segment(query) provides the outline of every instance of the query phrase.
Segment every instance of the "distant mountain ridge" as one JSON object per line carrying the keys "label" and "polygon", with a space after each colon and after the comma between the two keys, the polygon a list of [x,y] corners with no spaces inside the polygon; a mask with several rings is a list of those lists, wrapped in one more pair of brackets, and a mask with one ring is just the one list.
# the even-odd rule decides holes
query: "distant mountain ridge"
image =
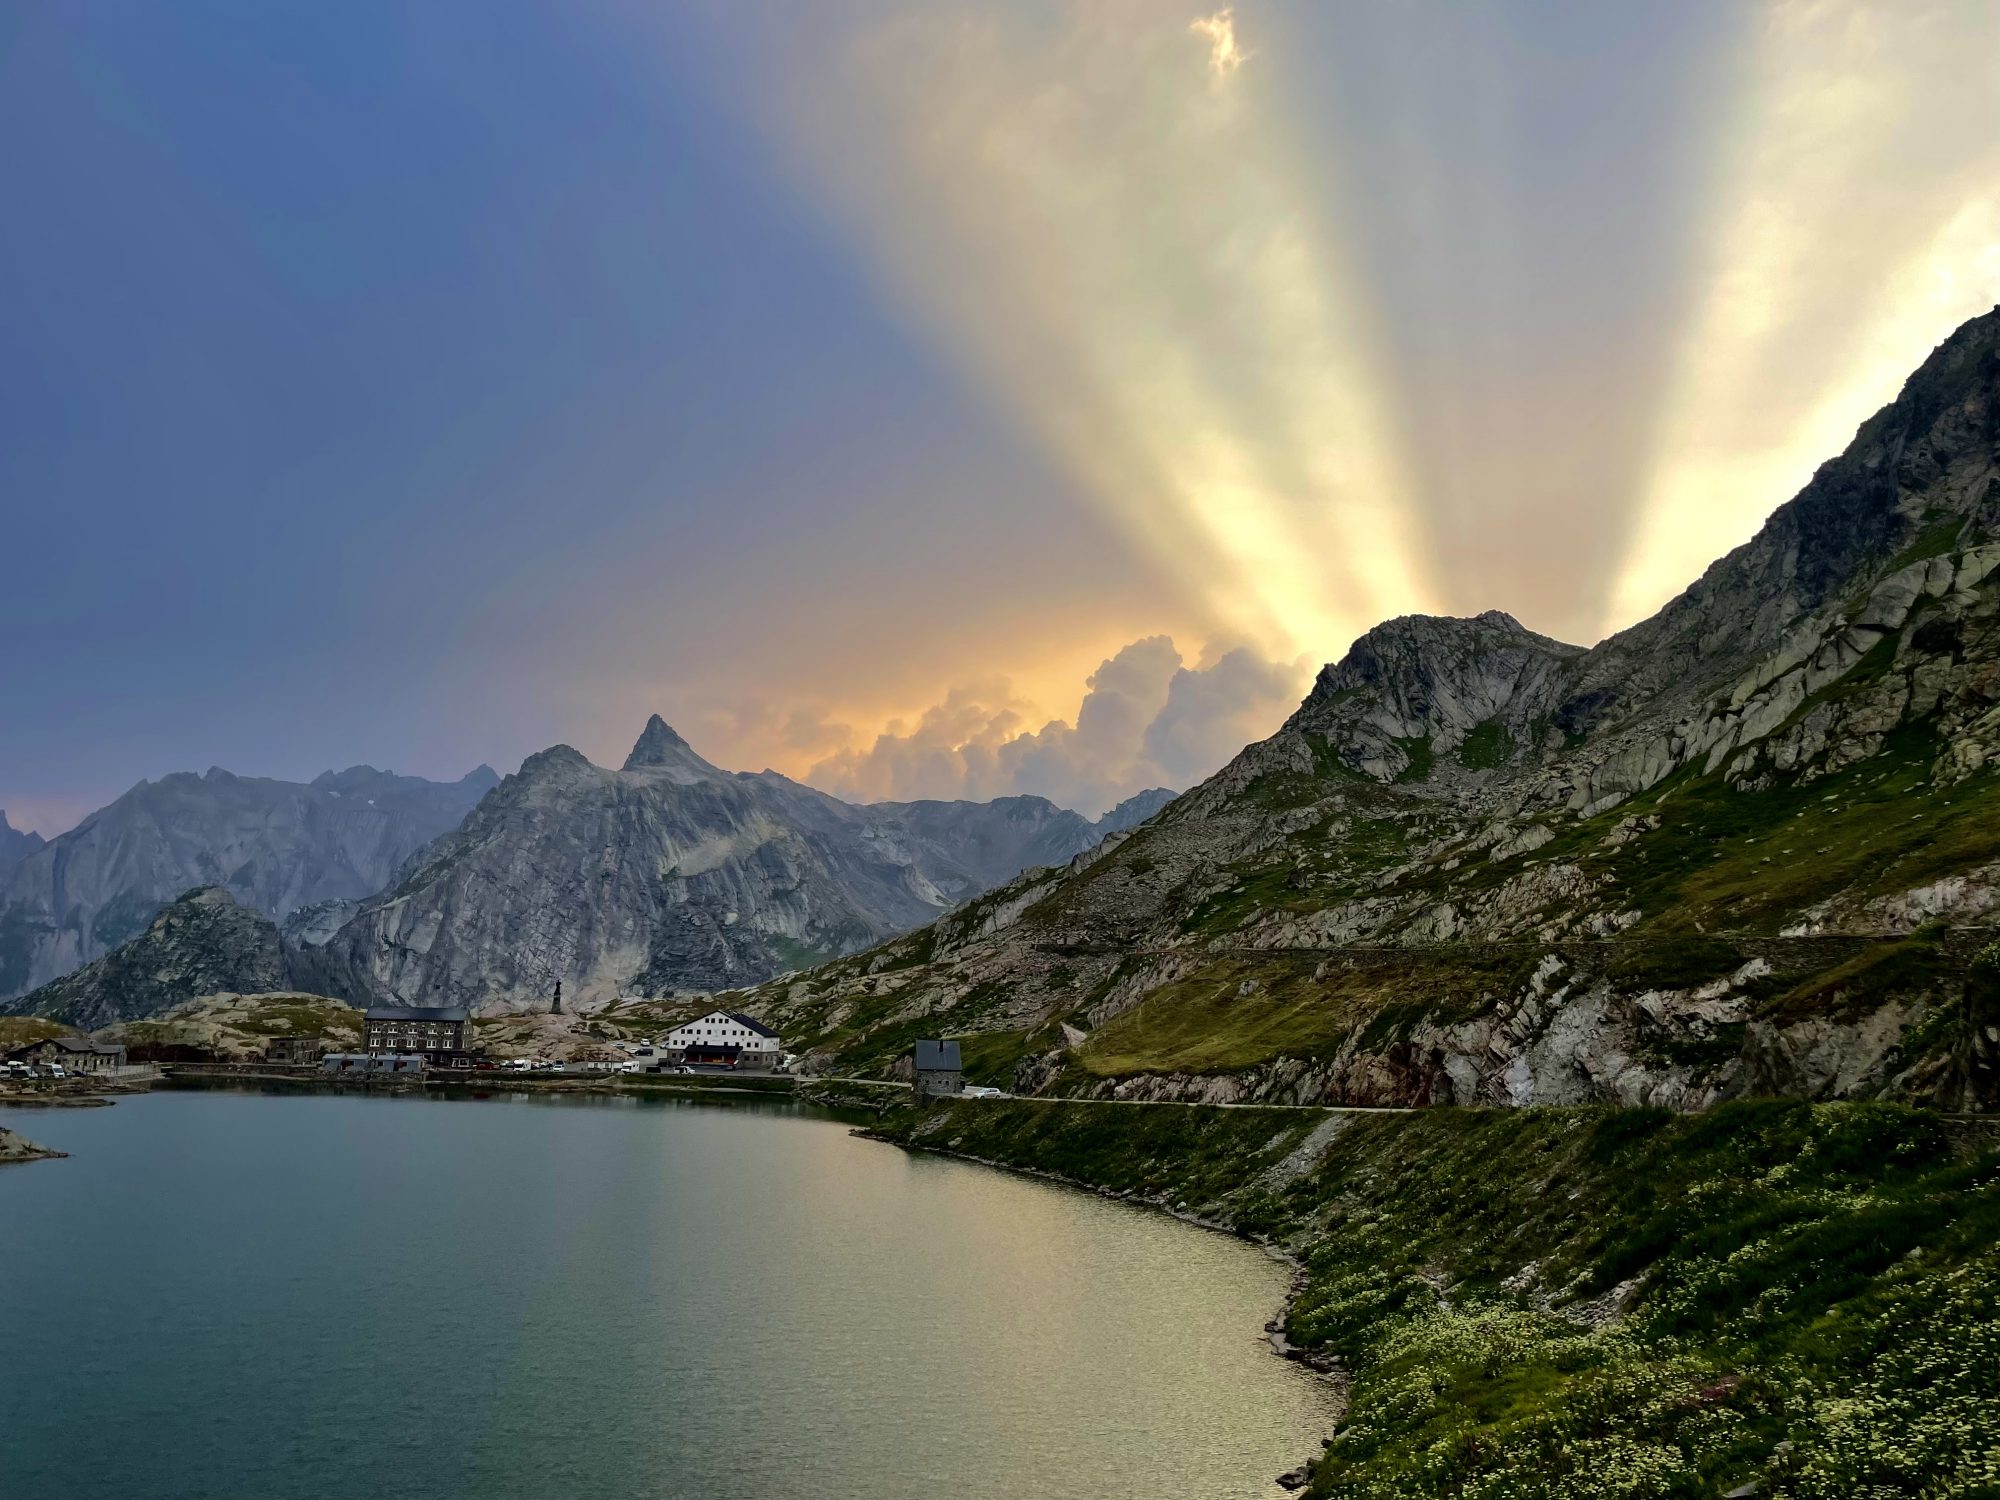
{"label": "distant mountain ridge", "polygon": [[357,766],[325,773],[309,784],[241,776],[213,767],[206,774],[178,773],[140,784],[54,840],[24,851],[7,869],[0,854],[0,998],[23,993],[104,954],[145,929],[159,908],[190,888],[219,885],[247,908],[275,918],[316,903],[369,897],[394,880],[413,855],[460,822],[499,777],[484,765],[455,783],[443,783]]}
{"label": "distant mountain ridge", "polygon": [[43,846],[46,841],[38,832],[16,830],[9,823],[4,809],[0,809],[0,881],[1,883],[22,860]]}
{"label": "distant mountain ridge", "polygon": [[368,992],[321,953],[287,945],[268,917],[239,905],[228,891],[216,886],[184,891],[155,914],[143,930],[107,954],[4,1006],[0,1010],[44,1017],[87,1029],[157,1015],[194,997],[224,993],[243,994],[294,992],[331,996],[364,1007],[369,1001]]}
{"label": "distant mountain ridge", "polygon": [[630,992],[665,994],[752,982],[904,932],[1031,867],[1066,862],[1172,797],[1162,789],[1142,794],[1096,823],[1033,795],[971,802],[850,804],[772,771],[732,773],[708,763],[658,715],[651,717],[620,770],[608,770],[560,744],[530,757],[390,890],[365,905],[326,942],[379,992],[409,1002],[499,1005],[542,1002],[559,979],[578,1001]]}

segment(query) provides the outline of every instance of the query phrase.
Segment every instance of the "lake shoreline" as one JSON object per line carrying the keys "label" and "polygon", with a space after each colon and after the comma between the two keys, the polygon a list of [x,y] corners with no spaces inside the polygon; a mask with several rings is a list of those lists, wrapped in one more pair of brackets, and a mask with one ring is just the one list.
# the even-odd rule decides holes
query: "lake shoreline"
{"label": "lake shoreline", "polygon": [[[1334,1398],[1332,1431],[1337,1433],[1347,1414],[1352,1376],[1340,1362],[1325,1352],[1293,1346],[1285,1332],[1286,1320],[1309,1284],[1309,1273],[1303,1260],[1267,1236],[1178,1207],[1159,1196],[1111,1188],[1056,1171],[991,1158],[949,1147],[888,1134],[875,1127],[857,1127],[850,1132],[854,1137],[971,1163],[1013,1175],[1042,1181],[1160,1213],[1188,1225],[1252,1244],[1290,1271],[1287,1290],[1277,1315],[1267,1321],[1262,1330],[1272,1355],[1304,1367],[1326,1384]],[[1309,1482],[1316,1454],[1273,1481],[1288,1490],[1303,1490]],[[1331,1432],[1320,1446],[1322,1451],[1332,1442]]]}
{"label": "lake shoreline", "polygon": [[[8,1472],[23,1491],[92,1497],[261,1493],[288,1500],[335,1492],[526,1500],[573,1491],[803,1500],[822,1494],[1094,1497],[1187,1492],[1254,1500],[1327,1430],[1329,1396],[1244,1342],[1288,1286],[1271,1261],[1087,1199],[940,1162],[927,1169],[852,1136],[857,1121],[738,1094],[616,1102],[609,1090],[493,1093],[486,1111],[416,1107],[474,1095],[168,1087],[120,1111],[70,1111],[54,1143],[87,1161],[83,1172],[7,1173],[0,1237],[18,1298],[41,1311],[19,1353],[49,1373],[22,1407]],[[388,1449],[352,1441],[356,1422],[402,1421],[444,1357],[501,1375],[469,1383],[462,1421]],[[681,1430],[744,1415],[813,1436],[812,1458],[684,1445]],[[731,1323],[725,1340],[703,1287],[786,1286],[786,1314]],[[132,1429],[88,1478],[63,1489],[78,1439],[109,1415]],[[265,1407],[291,1431],[282,1454],[237,1439]],[[253,1312],[219,1321],[213,1309],[231,1296]],[[802,1355],[793,1318],[818,1330]]]}

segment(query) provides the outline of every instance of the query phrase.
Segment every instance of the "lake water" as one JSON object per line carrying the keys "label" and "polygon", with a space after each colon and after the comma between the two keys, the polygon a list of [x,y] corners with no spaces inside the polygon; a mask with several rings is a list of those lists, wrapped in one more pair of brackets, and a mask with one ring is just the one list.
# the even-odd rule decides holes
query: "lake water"
{"label": "lake water", "polygon": [[0,1122],[72,1157],[0,1168],[0,1493],[25,1497],[416,1497],[809,1500],[1274,1496],[1273,1477],[1316,1451],[1333,1418],[1325,1386],[1269,1352],[1259,1330],[1284,1296],[1285,1273],[1254,1247],[1094,1196],[850,1137],[848,1127],[796,1106],[516,1096],[487,1100],[183,1091],[131,1097],[103,1110],[0,1110]]}

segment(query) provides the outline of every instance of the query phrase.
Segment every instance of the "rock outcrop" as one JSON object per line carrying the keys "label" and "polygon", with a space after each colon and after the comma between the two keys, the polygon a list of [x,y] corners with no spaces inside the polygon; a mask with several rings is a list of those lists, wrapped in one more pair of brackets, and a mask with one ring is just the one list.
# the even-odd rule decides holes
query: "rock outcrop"
{"label": "rock outcrop", "polygon": [[886,1063],[912,1029],[979,1036],[990,1080],[1038,1091],[1230,1100],[1531,1103],[1595,1099],[1689,1107],[1744,1093],[1982,1095],[1991,1059],[1970,958],[2000,910],[2000,309],[1958,330],[1803,491],[1659,614],[1588,649],[1539,637],[1506,614],[1387,621],[1326,669],[1288,723],[1142,825],[1070,865],[1013,880],[913,937],[765,988],[744,1003],[785,1021],[788,1037],[846,1071]]}
{"label": "rock outcrop", "polygon": [[156,912],[182,891],[209,884],[226,888],[239,903],[274,918],[323,901],[369,897],[391,882],[418,851],[459,823],[498,778],[485,766],[448,785],[358,766],[304,784],[240,776],[215,768],[202,775],[179,773],[139,785],[68,832],[27,853],[0,880],[0,998],[21,994],[106,953],[145,928]]}
{"label": "rock outcrop", "polygon": [[[390,890],[362,907],[325,945],[379,992],[409,1002],[500,1007],[546,1004],[559,980],[571,1002],[589,1004],[630,993],[663,995],[750,983],[864,947],[912,928],[1032,866],[1065,863],[1103,837],[1106,828],[1036,797],[854,806],[773,772],[733,773],[714,767],[656,714],[618,771],[596,766],[571,747],[557,746],[530,757]],[[1133,816],[1144,800],[1107,817]]]}
{"label": "rock outcrop", "polygon": [[228,890],[211,886],[185,892],[157,913],[143,931],[108,954],[0,1008],[14,1014],[42,1016],[87,1030],[155,1016],[195,998],[222,993],[306,992],[364,1005],[371,999],[364,985],[326,953],[299,950],[284,942],[271,919],[239,904]]}
{"label": "rock outcrop", "polygon": [[67,1153],[44,1147],[9,1129],[0,1126],[0,1164],[64,1158]]}

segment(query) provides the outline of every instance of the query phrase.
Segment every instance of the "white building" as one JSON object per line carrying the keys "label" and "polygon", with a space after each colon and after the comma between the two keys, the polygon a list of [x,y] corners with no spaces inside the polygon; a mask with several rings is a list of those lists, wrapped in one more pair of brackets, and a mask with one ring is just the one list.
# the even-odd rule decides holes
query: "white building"
{"label": "white building", "polygon": [[750,1016],[717,1010],[675,1028],[661,1041],[661,1049],[670,1056],[694,1055],[691,1060],[729,1062],[746,1067],[777,1067],[784,1055],[778,1034]]}

